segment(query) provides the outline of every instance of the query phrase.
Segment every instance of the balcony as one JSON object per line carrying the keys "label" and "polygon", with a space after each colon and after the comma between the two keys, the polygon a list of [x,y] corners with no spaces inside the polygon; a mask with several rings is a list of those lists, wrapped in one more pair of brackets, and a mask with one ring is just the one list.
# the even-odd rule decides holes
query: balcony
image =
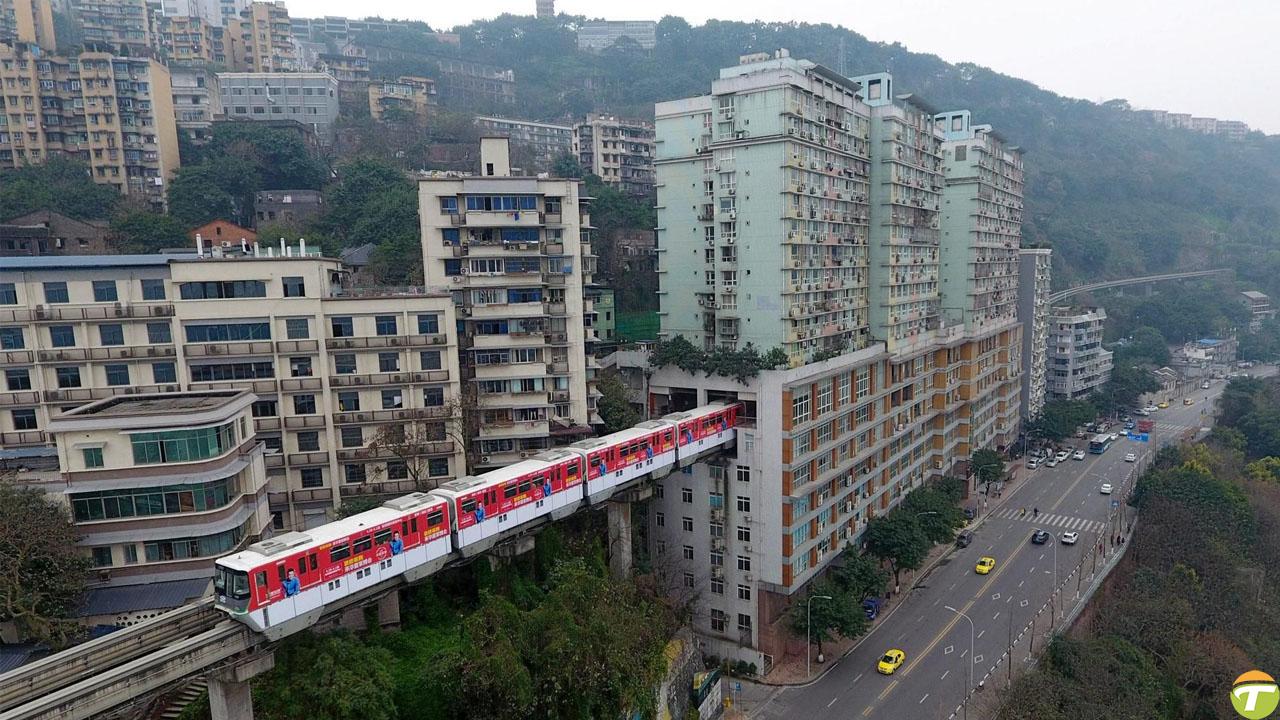
{"label": "balcony", "polygon": [[220,355],[271,355],[274,351],[274,344],[269,341],[250,341],[252,342],[208,343],[184,344],[184,352],[189,358]]}
{"label": "balcony", "polygon": [[289,429],[318,428],[325,426],[325,416],[319,415],[299,415],[297,416],[289,416],[284,418],[284,428]]}
{"label": "balcony", "polygon": [[49,441],[45,433],[37,430],[23,431],[6,432],[0,433],[0,446],[9,447],[44,444]]}
{"label": "balcony", "polygon": [[174,306],[169,303],[142,303],[134,304],[118,303],[89,306],[47,305],[37,305],[33,310],[25,309],[12,309],[0,310],[0,323],[70,321],[126,318],[171,317],[174,313]]}
{"label": "balcony", "polygon": [[528,210],[514,211],[483,211],[472,210],[449,215],[453,226],[484,228],[495,227],[537,227],[545,223],[545,214],[537,211]]}
{"label": "balcony", "polygon": [[287,461],[290,466],[320,465],[327,465],[329,460],[329,453],[322,451],[313,451],[309,452],[291,453],[287,455]]}
{"label": "balcony", "polygon": [[341,412],[333,414],[335,424],[353,424],[386,423],[419,419],[448,419],[451,413],[449,408],[442,406],[435,407],[361,411]]}
{"label": "balcony", "polygon": [[326,349],[353,349],[399,347],[415,347],[447,344],[447,336],[443,334],[431,334],[427,335],[395,335],[379,336],[326,338],[325,343]]}

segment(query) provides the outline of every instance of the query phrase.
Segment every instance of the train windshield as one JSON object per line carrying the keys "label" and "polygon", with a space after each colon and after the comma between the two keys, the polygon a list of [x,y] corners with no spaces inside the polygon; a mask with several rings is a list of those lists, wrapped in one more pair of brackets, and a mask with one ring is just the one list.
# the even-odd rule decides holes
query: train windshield
{"label": "train windshield", "polygon": [[247,573],[242,571],[233,570],[219,566],[216,570],[215,577],[215,590],[218,594],[237,599],[247,599],[249,595],[249,585]]}

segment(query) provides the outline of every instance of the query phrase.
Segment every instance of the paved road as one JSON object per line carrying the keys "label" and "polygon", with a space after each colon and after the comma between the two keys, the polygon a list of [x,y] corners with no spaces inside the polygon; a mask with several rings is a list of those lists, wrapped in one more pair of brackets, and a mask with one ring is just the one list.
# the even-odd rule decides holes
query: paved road
{"label": "paved road", "polygon": [[[978,527],[972,546],[952,552],[905,600],[897,612],[877,624],[868,638],[826,675],[809,687],[784,689],[752,715],[763,718],[803,718],[807,720],[877,718],[911,720],[951,717],[964,697],[971,667],[974,683],[979,682],[1049,600],[1056,576],[1061,591],[1055,605],[1065,600],[1068,607],[1078,603],[1077,586],[1088,587],[1093,568],[1091,551],[1113,533],[1124,507],[1114,508],[1136,476],[1136,467],[1153,455],[1159,443],[1206,424],[1213,402],[1226,383],[1217,382],[1208,390],[1190,390],[1194,405],[1175,404],[1152,415],[1157,424],[1149,444],[1121,439],[1102,455],[1087,455],[1084,461],[1071,460],[1027,473],[1006,494],[1007,502]],[[907,660],[894,676],[879,675],[875,668],[878,658],[890,647],[904,650]],[[1038,527],[1060,536],[1065,531],[1077,531],[1081,537],[1075,546],[1062,545],[1055,539],[1044,545],[1031,544],[1030,535]],[[984,554],[997,558],[996,568],[987,576],[976,575],[973,564]],[[970,652],[970,621],[946,609],[950,605],[971,618],[974,651]],[[1039,630],[1047,630],[1051,609],[1039,614]],[[1101,495],[1100,487],[1105,481],[1115,486],[1115,495]],[[1137,453],[1140,463],[1123,462],[1128,452]],[[1081,564],[1081,574],[1071,574]]]}

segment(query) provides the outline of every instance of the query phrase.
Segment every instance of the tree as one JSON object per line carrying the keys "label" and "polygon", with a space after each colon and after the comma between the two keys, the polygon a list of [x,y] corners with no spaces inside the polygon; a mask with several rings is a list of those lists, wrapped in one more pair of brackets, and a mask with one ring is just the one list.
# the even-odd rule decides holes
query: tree
{"label": "tree", "polygon": [[986,494],[990,495],[991,485],[1002,480],[1005,475],[1005,464],[999,453],[989,448],[976,450],[971,457],[971,470],[979,482],[985,483]]}
{"label": "tree", "polygon": [[208,162],[225,157],[241,160],[253,168],[258,186],[250,190],[320,189],[329,176],[327,166],[309,150],[299,133],[270,127],[254,122],[215,124],[212,138],[202,149],[200,162]]}
{"label": "tree", "polygon": [[180,168],[168,188],[169,214],[187,228],[194,228],[216,219],[223,219],[247,226],[252,205],[252,193],[260,187],[261,179],[252,163],[236,157],[223,156],[214,158],[204,163]]}
{"label": "tree", "polygon": [[0,543],[0,622],[12,622],[23,639],[47,643],[56,647],[68,644],[82,629],[72,616],[82,600],[89,562],[76,546],[78,538],[75,527],[61,505],[51,501],[39,490],[13,486],[9,478],[0,479]]}
{"label": "tree", "polygon": [[[822,642],[835,640],[839,637],[854,639],[866,631],[868,621],[861,605],[861,601],[832,580],[820,580],[813,583],[805,597],[796,599],[789,609],[791,629],[799,637],[806,637],[817,643],[818,654],[822,655]],[[821,595],[831,599],[820,599]]]}
{"label": "tree", "polygon": [[132,253],[154,253],[166,248],[189,246],[185,227],[172,216],[158,214],[142,210],[135,210],[116,217],[111,224],[112,231],[118,235],[122,242],[122,250]]}
{"label": "tree", "polygon": [[108,219],[120,200],[120,194],[109,185],[94,183],[87,164],[58,155],[50,157],[45,163],[8,170],[0,170],[0,223],[39,210],[51,210],[81,220]]}
{"label": "tree", "polygon": [[562,153],[555,158],[552,164],[551,173],[553,177],[562,178],[583,178],[586,172],[575,156],[569,153]]}
{"label": "tree", "polygon": [[895,589],[900,587],[900,571],[918,569],[922,564],[931,546],[920,525],[915,518],[899,510],[895,510],[885,515],[874,518],[870,521],[864,535],[867,552],[873,556],[889,563],[894,577]]}
{"label": "tree", "polygon": [[597,403],[597,408],[604,423],[605,431],[611,433],[632,427],[641,421],[640,414],[634,410],[628,398],[627,389],[616,372],[605,372],[598,378],[596,388],[602,394]]}
{"label": "tree", "polygon": [[888,579],[888,575],[879,565],[868,556],[859,553],[851,544],[844,549],[842,556],[844,563],[833,572],[833,578],[836,584],[856,602],[860,604],[863,600],[881,594]]}
{"label": "tree", "polygon": [[922,486],[908,493],[901,504],[901,511],[915,519],[925,536],[932,543],[946,543],[954,540],[956,530],[964,526],[966,521],[963,512],[956,503],[956,499],[940,489],[932,486]]}
{"label": "tree", "polygon": [[383,425],[378,428],[367,446],[371,457],[386,457],[388,465],[395,464],[402,466],[417,490],[426,492],[437,487],[438,481],[431,477],[429,470],[431,458],[440,456],[447,451],[448,436],[445,421],[412,420],[405,422]]}
{"label": "tree", "polygon": [[336,240],[340,247],[371,242],[376,244],[397,243],[398,248],[407,248],[420,242],[417,193],[414,185],[402,170],[386,161],[371,157],[360,157],[337,166],[337,181],[326,187],[325,198],[328,209],[325,216],[317,225],[323,234]]}
{"label": "tree", "polygon": [[255,683],[254,702],[256,715],[264,720],[293,720],[297,718],[312,720],[396,720],[397,714],[392,696],[393,682],[390,667],[395,659],[391,652],[383,648],[371,646],[343,633],[320,635],[305,633],[290,637],[276,652],[276,667]]}

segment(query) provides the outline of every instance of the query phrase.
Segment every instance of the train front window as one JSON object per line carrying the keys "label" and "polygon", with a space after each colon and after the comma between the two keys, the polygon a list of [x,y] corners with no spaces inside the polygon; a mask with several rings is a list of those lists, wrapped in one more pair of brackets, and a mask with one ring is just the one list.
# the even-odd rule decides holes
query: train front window
{"label": "train front window", "polygon": [[215,590],[217,594],[237,599],[247,599],[249,595],[249,586],[247,572],[218,567],[215,576]]}

